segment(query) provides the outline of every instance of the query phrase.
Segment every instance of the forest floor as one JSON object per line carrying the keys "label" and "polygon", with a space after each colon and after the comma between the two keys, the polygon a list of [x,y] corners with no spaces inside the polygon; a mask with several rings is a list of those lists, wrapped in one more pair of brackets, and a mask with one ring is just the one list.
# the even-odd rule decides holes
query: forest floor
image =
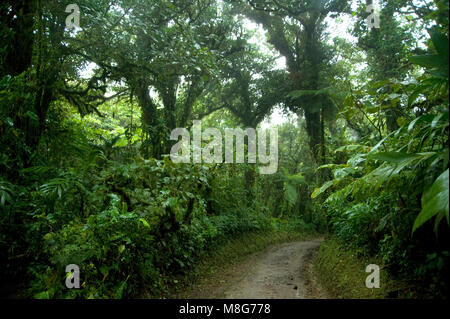
{"label": "forest floor", "polygon": [[198,283],[190,290],[179,296],[180,298],[199,299],[207,298],[224,299],[230,298],[237,299],[243,298],[250,299],[314,299],[327,298],[325,291],[320,288],[315,276],[313,261],[323,239],[316,239],[309,241],[300,241],[273,245],[260,252],[252,254],[216,273],[211,277]]}

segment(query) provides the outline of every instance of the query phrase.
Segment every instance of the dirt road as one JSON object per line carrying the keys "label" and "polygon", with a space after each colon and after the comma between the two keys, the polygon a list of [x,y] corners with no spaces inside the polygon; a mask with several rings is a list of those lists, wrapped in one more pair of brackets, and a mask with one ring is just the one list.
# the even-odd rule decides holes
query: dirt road
{"label": "dirt road", "polygon": [[195,287],[187,298],[222,298],[273,299],[278,298],[283,299],[326,298],[323,292],[315,281],[311,260],[321,244],[321,239],[311,241],[295,242],[272,246],[264,251],[250,256],[220,273],[206,283]]}

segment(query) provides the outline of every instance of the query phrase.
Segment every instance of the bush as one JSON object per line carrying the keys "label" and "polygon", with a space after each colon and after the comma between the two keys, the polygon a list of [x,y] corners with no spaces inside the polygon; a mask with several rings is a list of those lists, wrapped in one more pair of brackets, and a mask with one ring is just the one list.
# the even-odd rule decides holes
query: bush
{"label": "bush", "polygon": [[[165,293],[177,274],[185,272],[210,248],[228,238],[248,232],[270,230],[271,219],[263,212],[245,206],[243,202],[235,201],[228,202],[218,192],[224,192],[231,196],[237,196],[238,192],[232,183],[225,184],[215,193],[209,191],[209,183],[214,183],[214,175],[207,166],[177,165],[167,159],[163,160],[136,161],[127,165],[109,161],[102,164],[103,168],[94,175],[92,169],[76,181],[66,174],[64,178],[54,178],[39,188],[35,195],[41,197],[43,218],[38,220],[44,233],[39,261],[34,262],[27,272],[34,279],[29,292],[37,298],[113,298],[134,297],[145,291],[148,295],[159,296]],[[65,267],[70,264],[80,265],[82,289],[70,290],[65,287]],[[214,213],[207,212],[208,202],[213,201],[215,206]],[[72,190],[78,189],[81,194]]]}

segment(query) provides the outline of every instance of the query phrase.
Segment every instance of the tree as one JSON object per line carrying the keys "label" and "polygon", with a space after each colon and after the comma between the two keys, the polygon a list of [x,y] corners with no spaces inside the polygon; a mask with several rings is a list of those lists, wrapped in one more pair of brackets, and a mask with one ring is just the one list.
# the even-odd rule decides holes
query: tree
{"label": "tree", "polygon": [[[401,1],[387,0],[385,1],[380,1],[381,11],[376,14],[380,15],[379,28],[369,28],[366,22],[367,14],[365,9],[367,5],[373,4],[373,1],[366,1],[365,5],[361,4],[358,6],[359,10],[359,19],[354,27],[353,34],[358,37],[358,46],[363,49],[367,56],[368,72],[372,84],[384,81],[390,83],[403,81],[413,66],[407,61],[407,57],[417,45],[414,40],[411,30],[415,24],[409,25],[403,22],[403,26],[395,15],[406,4]],[[384,94],[384,113],[386,128],[389,133],[395,131],[399,126],[396,120],[404,114],[400,106],[397,102],[393,91],[388,84],[378,91],[378,97]]]}
{"label": "tree", "polygon": [[137,0],[131,3],[127,1],[121,2],[114,7],[108,7],[104,18],[90,28],[89,32],[82,33],[72,41],[69,50],[94,63],[105,72],[110,80],[123,83],[131,96],[135,97],[141,108],[142,114],[142,124],[145,130],[149,147],[145,147],[144,155],[158,158],[170,151],[172,143],[169,139],[170,131],[177,127],[186,127],[193,119],[193,111],[195,103],[206,91],[211,89],[211,84],[217,76],[217,70],[223,62],[236,48],[230,45],[229,37],[236,29],[238,25],[227,12],[227,6],[211,1],[200,0],[190,3],[178,3],[174,4],[170,1],[160,1],[156,3]]}
{"label": "tree", "polygon": [[268,41],[285,57],[290,78],[290,91],[296,91],[295,97],[286,101],[286,105],[296,113],[300,108],[305,114],[307,132],[310,140],[309,145],[318,164],[323,164],[325,160],[324,110],[333,105],[327,96],[318,91],[326,87],[320,75],[329,60],[322,45],[324,26],[324,20],[328,15],[343,12],[346,7],[346,1],[313,1],[307,0],[305,1],[250,1],[237,4],[238,11],[258,23],[262,24],[268,33]]}
{"label": "tree", "polygon": [[[256,129],[258,126],[272,111],[275,105],[282,103],[287,92],[286,82],[287,78],[284,70],[274,70],[274,59],[258,52],[258,46],[248,43],[249,34],[240,33],[233,46],[238,46],[241,48],[228,56],[225,63],[221,67],[219,79],[216,84],[216,90],[204,99],[203,103],[207,105],[217,105],[220,109],[224,108],[230,111],[237,123],[245,129],[250,128]],[[255,165],[247,165],[245,172],[245,187],[248,192],[248,199],[250,203],[254,200],[255,172]],[[245,141],[248,149],[248,140]]]}

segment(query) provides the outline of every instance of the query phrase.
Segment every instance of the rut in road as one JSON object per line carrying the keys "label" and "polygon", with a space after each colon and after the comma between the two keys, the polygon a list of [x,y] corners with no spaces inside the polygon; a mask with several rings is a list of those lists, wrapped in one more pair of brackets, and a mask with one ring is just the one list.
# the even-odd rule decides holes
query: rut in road
{"label": "rut in road", "polygon": [[196,287],[188,294],[187,298],[221,298],[244,299],[284,299],[327,298],[316,282],[312,272],[312,258],[320,246],[322,238],[310,241],[294,242],[272,246],[262,252],[251,255],[240,262],[225,270],[208,283]]}

